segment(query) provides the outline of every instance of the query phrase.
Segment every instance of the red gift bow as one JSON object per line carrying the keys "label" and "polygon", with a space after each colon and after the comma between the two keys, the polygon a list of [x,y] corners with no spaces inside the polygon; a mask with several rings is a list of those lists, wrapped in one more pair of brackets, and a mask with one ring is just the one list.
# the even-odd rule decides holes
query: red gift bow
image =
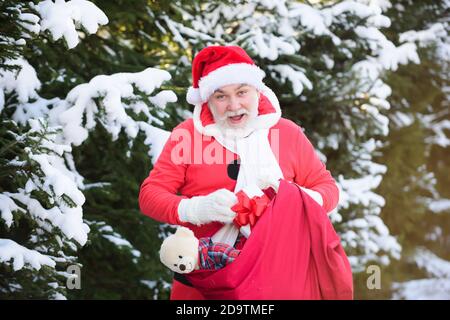
{"label": "red gift bow", "polygon": [[233,221],[237,227],[246,226],[244,225],[250,224],[250,226],[254,226],[264,211],[271,200],[265,193],[260,197],[256,196],[250,199],[245,192],[239,191],[236,195],[239,202],[231,208],[237,215]]}

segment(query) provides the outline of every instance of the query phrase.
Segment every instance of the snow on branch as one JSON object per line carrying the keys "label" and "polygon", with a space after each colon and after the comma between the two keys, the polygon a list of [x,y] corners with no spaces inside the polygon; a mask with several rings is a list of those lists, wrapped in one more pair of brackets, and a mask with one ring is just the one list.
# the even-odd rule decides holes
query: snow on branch
{"label": "snow on branch", "polygon": [[117,248],[122,249],[128,250],[133,257],[133,262],[138,264],[138,259],[142,256],[141,252],[134,247],[131,243],[120,234],[113,229],[110,225],[108,225],[103,221],[87,221],[93,232],[100,234],[99,235],[115,245]]}
{"label": "snow on branch", "polygon": [[448,25],[444,25],[444,23],[439,22],[432,25],[428,28],[424,30],[417,31],[415,30],[411,30],[403,33],[399,35],[399,42],[417,42],[419,46],[424,47],[434,43],[440,39],[444,39],[447,35]]}
{"label": "snow on branch", "polygon": [[[17,206],[21,207],[20,211],[25,212],[31,216],[43,230],[51,232],[53,228],[58,228],[67,239],[74,239],[81,245],[86,244],[89,227],[83,222],[82,213],[82,206],[85,201],[84,195],[78,188],[74,174],[66,166],[63,155],[71,150],[71,146],[55,143],[58,133],[57,128],[51,128],[44,126],[43,120],[29,119],[30,128],[25,137],[17,136],[16,139],[25,139],[31,145],[24,149],[26,163],[35,169],[31,172],[23,166],[17,166],[17,175],[25,177],[26,184],[22,186],[18,186],[17,190],[2,193],[2,198],[8,197],[7,208],[2,208],[2,218],[11,226],[13,211],[18,211]],[[36,192],[44,193],[52,206],[48,209],[32,194]],[[19,159],[13,159],[12,164],[17,163]],[[12,205],[11,200],[15,203],[16,207]]]}
{"label": "snow on branch", "polygon": [[288,80],[292,85],[293,91],[296,95],[300,96],[303,91],[305,86],[309,90],[313,90],[313,85],[304,74],[304,70],[300,70],[300,68],[296,66],[277,64],[279,65],[274,65],[268,66],[269,70],[274,72],[273,78],[279,78],[281,83],[286,83]]}
{"label": "snow on branch", "polygon": [[419,248],[412,259],[419,268],[425,270],[430,278],[413,280],[400,283],[395,283],[391,286],[395,290],[393,297],[395,299],[402,299],[413,300],[424,299],[429,300],[433,299],[446,300],[450,300],[450,262],[442,259],[427,249],[423,248]]}
{"label": "snow on branch", "polygon": [[432,132],[431,136],[426,137],[425,141],[430,144],[435,144],[443,148],[450,146],[450,139],[447,132],[450,130],[450,121],[436,114],[431,114],[429,115],[422,115],[420,121],[426,128]]}
{"label": "snow on branch", "polygon": [[20,207],[9,197],[4,194],[0,194],[0,216],[5,222],[8,228],[9,226],[10,228],[13,222],[13,212],[15,211],[19,211],[23,212],[26,210],[24,210]]}
{"label": "snow on branch", "polygon": [[0,112],[4,107],[4,95],[10,93],[14,92],[17,96],[18,101],[22,103],[28,102],[30,99],[38,97],[37,90],[39,90],[41,86],[41,82],[37,77],[35,69],[23,58],[19,58],[14,60],[8,59],[4,62],[5,65],[16,66],[20,69],[18,70],[3,70],[0,73]]}
{"label": "snow on branch", "polygon": [[37,270],[38,270],[44,265],[54,268],[56,263],[49,257],[40,253],[35,250],[31,250],[24,247],[9,239],[0,239],[0,263],[11,263],[14,271],[20,270],[21,269],[28,265]]}
{"label": "snow on branch", "polygon": [[173,91],[164,90],[152,96],[148,96],[165,81],[169,80],[172,76],[166,71],[152,68],[148,68],[141,72],[135,73],[121,73],[110,75],[102,75],[94,77],[89,83],[78,85],[69,92],[67,97],[62,104],[51,111],[56,112],[59,123],[63,128],[63,135],[67,143],[77,146],[87,139],[89,130],[93,130],[98,120],[112,136],[113,140],[117,139],[120,132],[123,128],[128,137],[135,139],[141,127],[141,121],[134,120],[127,112],[136,114],[142,113],[147,117],[148,122],[157,121],[157,117],[153,116],[149,111],[149,105],[143,102],[142,93],[146,96],[149,102],[161,110],[170,102],[174,102],[178,99]]}
{"label": "snow on branch", "polygon": [[[399,260],[401,252],[401,247],[396,238],[392,236],[380,216],[381,209],[385,204],[384,198],[374,192],[382,180],[382,175],[386,172],[387,168],[382,165],[374,163],[369,159],[361,159],[360,167],[367,171],[367,175],[360,178],[352,179],[346,179],[342,176],[338,177],[337,182],[340,189],[340,198],[338,210],[342,208],[345,209],[355,205],[362,205],[366,208],[364,216],[356,216],[343,223],[344,230],[341,234],[342,243],[348,248],[357,250],[348,258],[355,272],[360,272],[365,265],[370,262],[376,262],[384,265],[388,265],[391,257]],[[365,154],[370,155],[370,151],[375,149],[374,141],[368,141],[364,146],[366,149]],[[338,213],[334,213],[334,216],[331,217],[334,221],[341,222],[342,218]],[[362,250],[363,254],[358,254],[358,250]]]}
{"label": "snow on branch", "polygon": [[69,49],[74,48],[79,42],[79,37],[77,29],[80,27],[89,34],[95,33],[98,29],[100,25],[104,25],[108,23],[108,17],[96,5],[89,1],[83,0],[72,0],[68,1],[60,0],[47,0],[39,2],[36,6],[36,9],[39,13],[41,17],[40,26],[41,24],[41,31],[49,31],[55,41],[64,38]]}

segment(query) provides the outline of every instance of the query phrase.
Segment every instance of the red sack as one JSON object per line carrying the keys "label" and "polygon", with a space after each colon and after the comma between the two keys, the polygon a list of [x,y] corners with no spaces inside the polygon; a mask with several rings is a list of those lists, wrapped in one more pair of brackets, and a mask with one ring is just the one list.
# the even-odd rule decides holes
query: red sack
{"label": "red sack", "polygon": [[340,243],[340,238],[336,233],[324,209],[319,205],[308,195],[295,185],[282,180],[277,195],[272,201],[253,229],[251,234],[240,254],[232,263],[219,270],[198,270],[186,275],[190,283],[204,295],[206,299],[238,299],[242,300],[265,299],[353,299],[352,271],[345,253]]}

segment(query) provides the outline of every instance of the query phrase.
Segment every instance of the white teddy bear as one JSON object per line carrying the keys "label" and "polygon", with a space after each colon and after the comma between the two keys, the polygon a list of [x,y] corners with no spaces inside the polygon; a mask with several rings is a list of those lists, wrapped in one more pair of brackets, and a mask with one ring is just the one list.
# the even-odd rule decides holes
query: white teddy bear
{"label": "white teddy bear", "polygon": [[161,262],[174,272],[181,273],[189,273],[199,268],[198,258],[199,254],[198,251],[199,241],[190,229],[183,227],[178,227],[176,232],[165,239],[162,244],[160,250],[160,258]]}

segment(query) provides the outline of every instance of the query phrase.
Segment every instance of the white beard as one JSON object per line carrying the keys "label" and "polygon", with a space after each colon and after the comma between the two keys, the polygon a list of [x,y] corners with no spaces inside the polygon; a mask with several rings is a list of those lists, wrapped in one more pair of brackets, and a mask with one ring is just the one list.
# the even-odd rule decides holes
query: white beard
{"label": "white beard", "polygon": [[[240,109],[234,112],[228,111],[222,116],[217,115],[215,106],[209,102],[208,105],[213,116],[214,120],[222,135],[226,139],[237,139],[242,138],[247,136],[253,132],[255,128],[254,123],[258,115],[258,99],[249,111],[245,109]],[[248,118],[243,126],[230,126],[227,122],[227,117],[235,115],[239,115],[242,114],[247,114]]]}

